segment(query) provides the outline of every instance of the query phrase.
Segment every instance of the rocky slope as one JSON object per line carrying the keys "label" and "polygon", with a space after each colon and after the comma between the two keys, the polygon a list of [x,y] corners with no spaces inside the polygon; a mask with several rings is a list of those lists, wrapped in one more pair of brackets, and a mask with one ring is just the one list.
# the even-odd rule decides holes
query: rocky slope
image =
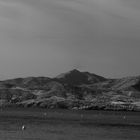
{"label": "rocky slope", "polygon": [[56,108],[79,109],[94,109],[117,110],[140,110],[140,76],[136,77],[128,77],[120,79],[108,79],[98,75],[87,72],[81,72],[77,70],[73,70],[66,73],[64,73],[54,78],[42,77],[35,77],[21,78],[13,79],[2,81],[0,81],[0,106],[12,106],[33,107]]}

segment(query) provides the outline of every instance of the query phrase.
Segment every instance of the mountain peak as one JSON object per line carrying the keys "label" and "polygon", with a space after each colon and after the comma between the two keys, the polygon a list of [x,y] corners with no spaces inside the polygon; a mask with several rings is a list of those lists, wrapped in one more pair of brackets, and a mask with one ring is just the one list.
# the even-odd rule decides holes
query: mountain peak
{"label": "mountain peak", "polygon": [[90,84],[100,82],[105,80],[105,78],[88,72],[80,72],[79,70],[75,69],[72,70],[68,72],[64,73],[63,73],[57,76],[56,79],[60,81],[60,82],[67,83],[71,85],[77,85],[86,84]]}
{"label": "mountain peak", "polygon": [[75,69],[74,69],[69,72],[81,72],[79,70]]}
{"label": "mountain peak", "polygon": [[68,75],[76,73],[82,73],[78,70],[76,69],[72,69],[74,70],[71,70],[65,73],[61,73],[61,74],[55,77],[55,78],[60,79],[60,78],[64,78]]}

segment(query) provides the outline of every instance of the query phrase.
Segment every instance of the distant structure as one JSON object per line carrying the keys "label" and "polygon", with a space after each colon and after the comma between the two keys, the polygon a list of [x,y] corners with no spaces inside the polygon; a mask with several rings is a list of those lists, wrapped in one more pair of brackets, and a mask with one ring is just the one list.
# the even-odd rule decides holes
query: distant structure
{"label": "distant structure", "polygon": [[81,114],[80,117],[83,118],[83,114]]}
{"label": "distant structure", "polygon": [[47,113],[45,111],[44,116],[47,116]]}
{"label": "distant structure", "polygon": [[123,116],[123,119],[126,119],[126,116]]}

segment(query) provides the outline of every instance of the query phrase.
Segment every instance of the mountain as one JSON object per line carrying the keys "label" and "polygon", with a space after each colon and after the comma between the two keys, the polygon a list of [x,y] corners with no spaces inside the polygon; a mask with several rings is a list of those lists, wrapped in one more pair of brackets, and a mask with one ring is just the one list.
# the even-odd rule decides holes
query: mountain
{"label": "mountain", "polygon": [[81,72],[75,69],[73,70],[72,70],[66,73],[61,74],[56,77],[55,78],[59,81],[63,83],[66,83],[70,85],[77,85],[86,84],[90,84],[104,81],[106,80],[105,78],[88,72]]}
{"label": "mountain", "polygon": [[93,109],[116,110],[140,110],[140,76],[120,78],[121,79],[108,79],[98,75],[92,73],[86,72],[81,72],[75,69],[68,72],[59,75],[53,78],[43,77],[35,77],[19,78],[0,81],[0,106],[16,106],[33,107],[56,108],[79,109]]}

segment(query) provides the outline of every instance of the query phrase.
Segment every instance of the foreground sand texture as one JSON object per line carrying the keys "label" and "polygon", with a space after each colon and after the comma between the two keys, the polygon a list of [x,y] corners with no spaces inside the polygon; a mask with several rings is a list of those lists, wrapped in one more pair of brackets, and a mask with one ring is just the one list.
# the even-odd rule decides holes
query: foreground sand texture
{"label": "foreground sand texture", "polygon": [[[138,112],[128,112],[96,111],[78,111],[56,110],[49,110],[49,111],[37,109],[31,110],[32,109],[24,110],[19,109],[13,110],[8,109],[0,113],[0,139],[3,140],[59,140],[93,140],[91,139],[100,140],[139,140],[140,136],[139,129],[140,131],[140,121],[139,117],[140,113]],[[26,127],[26,129],[22,131],[22,127],[23,123]],[[47,115],[44,116],[45,111]]]}

